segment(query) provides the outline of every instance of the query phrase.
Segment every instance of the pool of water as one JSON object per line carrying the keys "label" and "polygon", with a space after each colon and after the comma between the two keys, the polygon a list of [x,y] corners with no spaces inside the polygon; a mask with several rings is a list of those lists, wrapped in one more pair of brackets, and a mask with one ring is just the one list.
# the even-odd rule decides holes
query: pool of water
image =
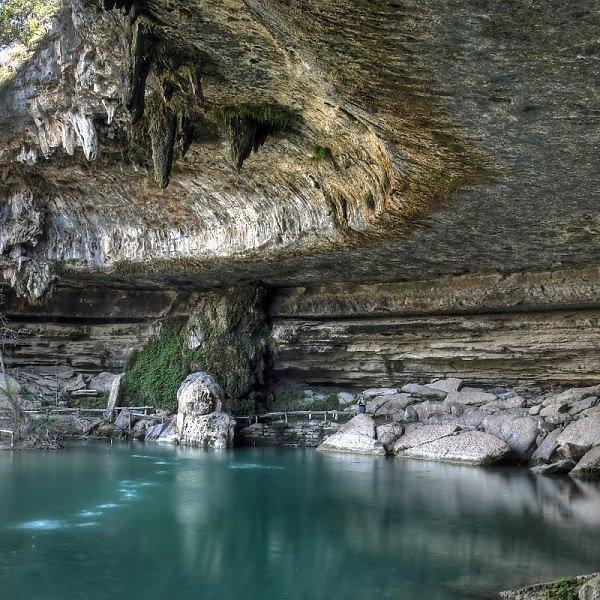
{"label": "pool of water", "polygon": [[406,460],[322,454],[309,450],[253,449],[209,452],[157,445],[109,445],[78,444],[58,452],[0,452],[0,597],[14,600],[135,599],[220,600],[413,599],[438,600],[491,597],[494,591],[543,579],[600,570],[600,485],[561,477],[534,477],[525,470],[504,468],[482,469]]}

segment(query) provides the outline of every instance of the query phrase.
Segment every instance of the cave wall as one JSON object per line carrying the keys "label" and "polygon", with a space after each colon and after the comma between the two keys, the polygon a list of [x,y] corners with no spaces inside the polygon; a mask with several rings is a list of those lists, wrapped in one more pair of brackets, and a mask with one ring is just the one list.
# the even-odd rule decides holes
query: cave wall
{"label": "cave wall", "polygon": [[275,380],[313,385],[338,385],[344,387],[366,387],[389,386],[417,380],[425,381],[444,376],[455,376],[477,384],[498,385],[507,384],[545,387],[558,384],[600,383],[600,287],[597,268],[548,272],[476,275],[391,284],[357,285],[350,284],[281,289],[274,295],[271,310],[275,355],[273,376]]}
{"label": "cave wall", "polygon": [[[333,284],[308,287],[268,288],[266,308],[272,336],[272,357],[266,372],[272,382],[357,388],[395,385],[409,381],[455,376],[477,384],[539,387],[600,383],[600,267],[507,274],[493,273],[381,284]],[[7,349],[8,366],[48,375],[67,368],[87,376],[105,370],[120,372],[131,350],[138,349],[157,332],[162,320],[171,314],[194,315],[211,294],[194,290],[145,290],[63,286],[58,286],[51,297],[32,305],[12,293],[2,305],[11,326],[20,332]],[[237,295],[230,289],[227,298],[235,305]],[[257,337],[264,346],[266,337]]]}

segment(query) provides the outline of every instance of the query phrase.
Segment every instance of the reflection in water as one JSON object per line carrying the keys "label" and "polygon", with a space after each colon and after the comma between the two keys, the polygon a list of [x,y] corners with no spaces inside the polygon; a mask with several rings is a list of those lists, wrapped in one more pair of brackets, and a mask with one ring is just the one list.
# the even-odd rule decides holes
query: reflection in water
{"label": "reflection in water", "polygon": [[[278,599],[361,598],[440,599],[463,598],[544,579],[600,569],[600,486],[563,477],[536,477],[517,469],[481,469],[414,461],[266,449],[215,452],[154,446],[141,447],[84,445],[51,455],[27,454],[0,461],[0,580],[14,598],[115,598],[135,586],[137,596],[150,600],[174,596],[180,599]],[[82,578],[80,572],[91,564],[95,567]],[[154,469],[157,462],[164,463],[160,474]]]}

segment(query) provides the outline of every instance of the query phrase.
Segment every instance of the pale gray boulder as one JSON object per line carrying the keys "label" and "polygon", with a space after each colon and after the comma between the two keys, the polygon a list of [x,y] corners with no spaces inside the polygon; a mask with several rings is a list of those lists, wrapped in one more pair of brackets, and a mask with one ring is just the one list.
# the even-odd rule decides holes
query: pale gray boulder
{"label": "pale gray boulder", "polygon": [[163,423],[161,423],[151,426],[146,430],[145,441],[150,441],[168,443],[175,443],[178,441],[176,420],[175,416],[172,418],[167,420]]}
{"label": "pale gray boulder", "polygon": [[376,397],[381,396],[396,394],[400,391],[396,388],[370,388],[361,392],[357,398],[357,400],[361,398],[366,402]]}
{"label": "pale gray boulder", "polygon": [[558,394],[554,394],[547,396],[543,403],[545,407],[556,402],[563,402],[572,403],[583,399],[589,396],[600,394],[600,385],[596,386],[593,386],[581,388],[572,388]]}
{"label": "pale gray boulder", "polygon": [[399,394],[393,394],[380,397],[382,401],[375,410],[374,412],[377,416],[384,415],[395,415],[403,413],[406,408],[418,401],[416,398],[408,394],[401,393]]}
{"label": "pale gray boulder", "polygon": [[445,399],[445,402],[479,406],[495,401],[498,398],[494,395],[483,391],[472,391],[463,389],[460,391],[449,392]]}
{"label": "pale gray boulder", "polygon": [[477,408],[472,408],[465,411],[453,421],[461,430],[474,430],[478,429],[483,421],[490,413],[484,410],[481,410]]}
{"label": "pale gray boulder", "polygon": [[484,418],[482,422],[481,426],[486,433],[493,435],[499,439],[505,441],[510,448],[513,455],[518,461],[528,461],[535,449],[537,437],[540,431],[537,418],[529,416],[523,416],[507,411],[494,413]]}
{"label": "pale gray boulder", "polygon": [[600,575],[596,575],[596,576],[590,579],[585,583],[581,587],[578,594],[578,600],[600,600]]}
{"label": "pale gray boulder", "polygon": [[180,444],[208,448],[223,449],[233,447],[236,420],[229,414],[221,411],[214,411],[210,413],[199,415],[187,415],[179,426],[179,414],[178,417],[178,436]]}
{"label": "pale gray boulder", "polygon": [[560,447],[560,451],[564,457],[578,462],[584,455],[589,450],[593,447],[600,445],[600,413],[596,413],[582,418],[567,425],[558,438],[558,443]]}
{"label": "pale gray boulder", "polygon": [[507,398],[500,398],[490,402],[482,406],[482,409],[491,412],[495,412],[513,409],[521,408],[525,407],[526,403],[526,399],[518,395]]}
{"label": "pale gray boulder", "polygon": [[568,411],[569,415],[574,416],[579,414],[598,405],[599,401],[598,396],[590,396],[590,397],[577,401],[571,404]]}
{"label": "pale gray boulder", "polygon": [[127,409],[122,409],[114,422],[114,426],[118,429],[123,431],[129,429],[138,419],[132,415],[131,411]]}
{"label": "pale gray boulder", "polygon": [[426,443],[408,448],[399,452],[397,456],[460,463],[476,466],[485,466],[495,464],[501,461],[510,451],[506,443],[491,435],[480,431],[470,431],[442,437]]}
{"label": "pale gray boulder", "polygon": [[426,421],[432,417],[438,415],[445,415],[451,413],[451,407],[443,402],[427,400],[406,407],[405,416],[406,421]]}
{"label": "pale gray boulder", "polygon": [[376,438],[382,443],[386,450],[391,451],[395,442],[404,432],[404,427],[397,423],[385,423],[387,424],[380,425],[376,427]]}
{"label": "pale gray boulder", "polygon": [[462,379],[449,377],[451,378],[440,379],[426,385],[430,388],[440,390],[447,393],[460,390],[463,382]]}
{"label": "pale gray boulder", "polygon": [[573,469],[574,465],[573,461],[566,459],[562,459],[555,462],[547,464],[540,464],[536,466],[530,468],[533,473],[543,475],[548,475],[567,474]]}
{"label": "pale gray boulder", "polygon": [[421,445],[453,434],[458,430],[458,426],[451,424],[444,424],[442,425],[426,425],[407,433],[398,439],[394,445],[393,452],[397,454],[409,448]]}
{"label": "pale gray boulder", "polygon": [[600,446],[596,446],[586,452],[570,473],[571,475],[581,477],[589,477],[596,478],[600,477]]}
{"label": "pale gray boulder", "polygon": [[414,383],[410,383],[402,386],[402,392],[416,396],[420,398],[431,399],[435,399],[442,400],[446,397],[447,393],[444,391],[431,387],[424,385]]}
{"label": "pale gray boulder", "polygon": [[384,456],[386,451],[381,441],[376,439],[376,429],[374,420],[369,415],[363,414],[359,414],[339,428],[337,432],[325,439],[317,449],[321,451],[364,454]]}
{"label": "pale gray boulder", "polygon": [[558,449],[558,444],[557,440],[562,430],[557,428],[547,434],[538,446],[531,456],[529,464],[535,466],[551,462]]}
{"label": "pale gray boulder", "polygon": [[110,392],[112,386],[115,379],[120,378],[118,374],[107,372],[102,372],[92,377],[87,387],[91,390],[95,390],[103,393],[106,392]]}
{"label": "pale gray boulder", "polygon": [[181,385],[177,394],[178,405],[177,424],[177,433],[180,444],[210,448],[227,448],[232,447],[234,442],[235,420],[231,415],[223,410],[226,400],[221,386],[216,383],[211,375],[205,372],[197,372],[188,376]]}

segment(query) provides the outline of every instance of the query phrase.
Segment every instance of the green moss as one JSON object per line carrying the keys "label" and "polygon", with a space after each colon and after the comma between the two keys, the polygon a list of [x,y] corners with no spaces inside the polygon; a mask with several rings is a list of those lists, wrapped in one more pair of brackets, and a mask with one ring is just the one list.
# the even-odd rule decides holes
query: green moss
{"label": "green moss", "polygon": [[327,159],[332,159],[332,152],[330,148],[322,146],[314,146],[312,150],[312,156],[316,159],[322,160]]}
{"label": "green moss", "polygon": [[280,412],[302,410],[313,410],[317,411],[330,410],[340,410],[344,407],[340,406],[336,392],[324,389],[320,390],[315,390],[324,397],[310,400],[305,396],[305,387],[297,385],[277,385],[273,387],[274,401],[271,406],[271,411],[276,412]]}
{"label": "green moss", "polygon": [[363,198],[363,202],[368,210],[373,211],[375,208],[375,201],[373,193],[370,191],[365,194]]}
{"label": "green moss", "polygon": [[[176,396],[180,385],[191,372],[204,371],[210,373],[221,386],[230,402],[228,409],[235,413],[253,414],[258,410],[263,382],[264,357],[268,349],[268,330],[265,325],[264,315],[259,309],[263,293],[253,289],[243,290],[236,287],[235,296],[210,295],[199,303],[199,307],[192,317],[172,317],[164,321],[158,338],[149,341],[127,361],[123,383],[123,405],[148,405],[166,409],[175,412],[177,408]],[[192,330],[201,337],[201,344],[195,349],[188,348],[187,341]]]}
{"label": "green moss", "polygon": [[104,392],[95,396],[82,396],[75,398],[72,402],[72,406],[86,409],[102,409],[106,408],[109,394],[108,392]]}
{"label": "green moss", "polygon": [[217,307],[205,307],[195,318],[194,324],[202,333],[202,343],[196,350],[187,350],[186,355],[194,370],[203,370],[212,374],[223,388],[226,395],[231,401],[230,410],[236,414],[254,414],[258,408],[258,399],[254,390],[261,382],[257,380],[257,375],[262,369],[263,356],[268,346],[267,334],[261,323],[255,323],[246,319],[242,309],[240,315],[229,315],[230,318],[223,320]]}
{"label": "green moss", "polygon": [[288,108],[272,104],[258,105],[243,104],[238,106],[218,107],[207,112],[207,120],[227,124],[235,118],[245,119],[249,119],[257,124],[267,126],[277,131],[292,131],[297,129],[301,120],[299,116]]}
{"label": "green moss", "polygon": [[189,360],[184,349],[182,331],[185,324],[185,319],[181,317],[174,317],[164,321],[159,338],[147,342],[141,350],[132,354],[127,363],[123,380],[122,401],[125,406],[152,406],[169,410],[175,412],[177,408],[177,390],[189,373]]}
{"label": "green moss", "polygon": [[564,578],[549,583],[545,585],[543,590],[545,598],[549,600],[577,600],[578,596],[578,584],[575,578]]}

